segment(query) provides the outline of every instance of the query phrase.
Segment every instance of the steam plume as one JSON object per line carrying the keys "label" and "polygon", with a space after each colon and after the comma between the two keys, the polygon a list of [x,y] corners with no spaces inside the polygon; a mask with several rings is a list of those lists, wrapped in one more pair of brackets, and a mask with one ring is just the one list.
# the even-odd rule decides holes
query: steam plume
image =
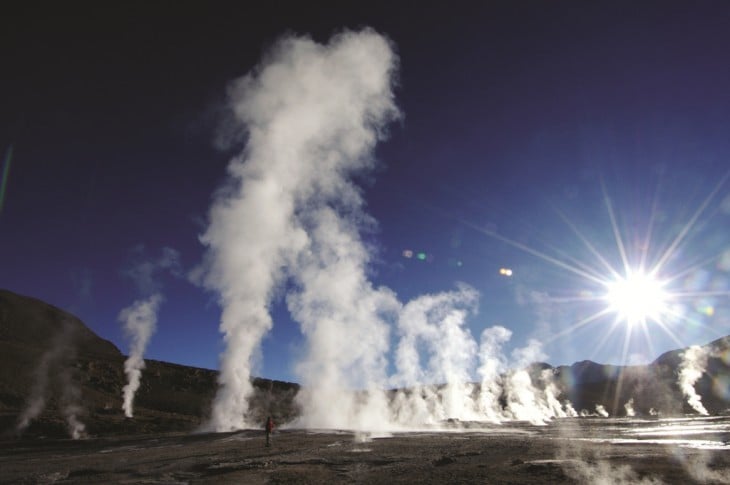
{"label": "steam plume", "polygon": [[180,260],[180,253],[175,249],[168,247],[163,247],[159,258],[150,258],[145,255],[146,251],[144,245],[138,245],[133,250],[133,260],[129,266],[123,272],[124,275],[132,279],[140,294],[145,295],[150,295],[161,291],[160,277],[160,273],[168,273],[176,277],[181,277],[183,272]]}
{"label": "steam plume", "polygon": [[[507,406],[510,417],[516,419],[529,421],[535,424],[544,424],[546,420],[556,416],[547,404],[545,396],[534,385],[527,368],[530,364],[543,360],[546,356],[542,351],[540,342],[532,338],[526,347],[516,349],[513,353],[513,357],[516,363],[514,369],[509,371],[505,381],[505,391],[507,395]],[[554,387],[551,391],[551,399],[555,400]]]}
{"label": "steam plume", "polygon": [[19,416],[17,427],[17,432],[23,432],[30,424],[33,420],[39,416],[45,407],[48,387],[49,375],[49,366],[59,358],[59,352],[54,352],[55,348],[52,348],[50,352],[46,352],[42,357],[36,370],[35,378],[31,389],[31,393],[27,401],[26,406]]}
{"label": "steam plume", "polygon": [[[470,311],[474,311],[478,294],[467,285],[460,285],[459,291],[422,296],[405,305],[399,324],[400,341],[396,353],[397,373],[391,382],[401,388],[394,396],[391,406],[395,424],[405,426],[436,424],[446,419],[471,420],[498,422],[511,419],[527,420],[536,424],[542,424],[553,418],[577,415],[569,401],[560,402],[560,392],[551,369],[545,369],[533,378],[530,365],[545,358],[538,341],[530,340],[528,345],[513,352],[513,368],[509,369],[501,347],[511,336],[509,329],[499,326],[484,329],[477,354],[476,343],[464,324],[466,316]],[[475,386],[470,379],[478,356],[479,367],[475,370],[481,379]]]}
{"label": "steam plume", "polygon": [[506,369],[506,360],[501,351],[501,346],[511,338],[512,332],[504,327],[500,326],[495,326],[482,331],[479,349],[479,357],[480,365],[478,369],[478,374],[480,378],[480,390],[478,408],[488,421],[498,422],[504,418],[499,408],[499,401],[502,391],[502,384],[501,375]]}
{"label": "steam plume", "polygon": [[[307,353],[296,369],[306,390],[298,396],[302,411],[301,424],[311,427],[370,429],[387,421],[384,391],[387,377],[388,326],[384,318],[397,315],[398,303],[393,293],[384,288],[374,289],[365,276],[366,252],[355,228],[332,210],[322,209],[314,216],[316,226],[311,229],[311,250],[302,255],[297,266],[296,280],[301,289],[289,296],[288,303],[293,316],[302,326],[302,331],[307,339]],[[352,389],[363,389],[367,392],[358,396],[352,393]],[[330,405],[322,406],[323,400]]]}
{"label": "steam plume", "polygon": [[716,459],[708,450],[697,450],[694,454],[690,455],[680,456],[680,461],[695,483],[730,483],[730,471],[721,468],[717,466]]}
{"label": "steam plume", "polygon": [[[477,350],[476,344],[465,325],[465,320],[468,313],[475,310],[478,293],[470,286],[460,285],[458,291],[422,296],[405,305],[399,320],[400,341],[396,353],[397,374],[392,379],[393,384],[399,386],[416,386],[417,392],[404,402],[399,403],[397,411],[400,420],[411,424],[455,418],[464,419],[466,409],[475,411],[471,399],[470,371],[473,366]],[[421,368],[419,352],[421,348],[428,357],[425,368]],[[419,387],[425,383],[427,387]]]}
{"label": "steam plume", "polygon": [[135,301],[132,305],[122,310],[118,317],[123,326],[125,332],[131,340],[129,355],[124,364],[124,369],[129,382],[123,387],[123,409],[127,417],[133,417],[133,405],[134,397],[140,385],[141,373],[145,366],[143,356],[150,339],[156,328],[157,314],[159,306],[164,298],[157,292],[147,299]]}
{"label": "steam plume", "polygon": [[54,382],[59,389],[61,394],[59,400],[60,410],[66,419],[69,433],[74,440],[83,436],[85,426],[79,419],[82,409],[78,404],[81,399],[80,392],[72,377],[72,362],[76,354],[76,348],[74,344],[74,338],[76,334],[76,328],[71,322],[64,320],[59,331],[54,337],[48,350],[43,354],[35,371],[35,377],[25,409],[20,414],[16,428],[18,432],[23,432],[44,410],[47,398]]}
{"label": "steam plume", "polygon": [[[291,277],[298,288],[289,297],[288,304],[308,340],[308,354],[299,367],[300,373],[318,372],[324,388],[343,378],[339,384],[363,385],[382,380],[387,332],[381,314],[394,304],[390,291],[372,288],[364,276],[368,257],[357,230],[371,221],[363,215],[361,193],[349,178],[373,167],[371,152],[377,140],[382,137],[386,123],[398,115],[392,92],[392,76],[397,60],[387,40],[371,30],[338,34],[326,45],[320,45],[307,38],[287,37],[279,41],[256,70],[232,83],[228,94],[234,117],[233,128],[248,137],[245,151],[229,162],[230,183],[217,196],[210,211],[210,225],[200,239],[208,248],[203,284],[218,293],[222,312],[220,328],[227,346],[221,358],[218,393],[214,401],[210,428],[221,431],[246,427],[252,365],[262,338],[273,324],[268,310],[275,293],[285,279]],[[358,321],[358,336],[367,338],[362,349],[346,351],[345,338]]]}
{"label": "steam plume", "polygon": [[683,394],[687,397],[687,401],[690,406],[701,415],[708,415],[707,411],[702,404],[700,395],[695,392],[694,385],[700,379],[706,368],[707,364],[707,353],[702,347],[694,345],[688,348],[682,355],[682,360],[678,377],[678,382]]}
{"label": "steam plume", "polygon": [[649,476],[642,477],[628,465],[613,465],[608,461],[591,458],[588,460],[578,460],[574,459],[564,465],[563,468],[567,476],[577,481],[577,483],[588,483],[596,485],[660,485],[665,482],[657,478]]}
{"label": "steam plume", "polygon": [[81,400],[81,394],[79,388],[73,383],[70,366],[61,370],[59,382],[61,387],[61,397],[60,402],[62,409],[62,413],[65,417],[69,434],[74,439],[79,439],[85,435],[85,424],[80,421],[78,416],[84,411],[78,404]]}
{"label": "steam plume", "polygon": [[635,415],[635,411],[633,405],[634,405],[634,401],[633,397],[626,402],[624,406],[626,413],[627,417],[634,417]]}
{"label": "steam plume", "polygon": [[[616,464],[614,457],[608,456],[600,449],[594,448],[584,448],[581,440],[575,440],[571,432],[566,429],[560,432],[564,439],[557,443],[558,449],[557,454],[561,461],[562,468],[568,478],[578,483],[601,485],[660,485],[665,483],[661,479],[648,475],[645,470],[639,473],[628,464]],[[581,412],[581,415],[589,416],[589,414]]]}
{"label": "steam plume", "polygon": [[157,315],[159,307],[164,299],[161,290],[159,274],[164,271],[179,278],[182,274],[179,252],[169,247],[163,247],[160,258],[152,259],[145,257],[145,248],[142,244],[134,248],[134,255],[135,261],[123,273],[132,279],[139,291],[144,297],[135,301],[120,312],[118,319],[123,325],[124,332],[130,340],[130,347],[128,357],[125,361],[124,368],[128,381],[123,390],[123,409],[127,417],[133,417],[133,404],[135,395],[140,385],[141,373],[145,366],[143,358],[147,346],[156,329]]}
{"label": "steam plume", "polygon": [[[209,214],[210,224],[200,240],[208,247],[201,276],[204,286],[217,292],[222,310],[220,328],[227,346],[221,357],[218,392],[214,401],[209,430],[226,431],[251,426],[248,403],[253,390],[249,379],[260,350],[260,341],[273,325],[269,310],[275,299],[286,294],[286,305],[305,336],[304,354],[295,369],[304,388],[297,397],[302,412],[297,425],[312,427],[368,429],[385,425],[404,426],[434,423],[449,418],[502,420],[517,417],[538,422],[566,414],[551,375],[542,376],[537,387],[527,370],[510,373],[505,381],[501,376],[507,366],[499,347],[511,337],[509,331],[499,326],[483,333],[480,347],[465,324],[468,316],[477,312],[478,292],[462,284],[454,291],[421,296],[402,305],[391,290],[375,287],[367,277],[372,252],[361,236],[375,224],[366,213],[356,176],[367,175],[374,165],[372,151],[388,123],[400,115],[392,98],[393,74],[398,62],[388,41],[371,30],[338,34],[323,46],[307,38],[287,37],[278,42],[257,68],[231,85],[228,97],[233,118],[227,132],[247,141],[244,151],[228,163],[229,183],[217,193]],[[537,341],[515,354],[518,365],[525,366],[544,356]],[[394,353],[396,373],[388,379],[387,359],[391,324],[396,324],[399,340]],[[390,401],[383,390],[390,384],[401,388]],[[504,394],[509,402],[506,410],[499,405]],[[482,385],[473,383],[478,372]]]}

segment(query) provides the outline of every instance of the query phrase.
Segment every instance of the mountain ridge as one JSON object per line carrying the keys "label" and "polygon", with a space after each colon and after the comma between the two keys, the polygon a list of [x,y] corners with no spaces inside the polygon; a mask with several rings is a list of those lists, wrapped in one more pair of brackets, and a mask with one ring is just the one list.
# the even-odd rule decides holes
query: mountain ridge
{"label": "mountain ridge", "polygon": [[[18,424],[32,404],[40,403],[41,410],[29,420],[23,436],[68,435],[69,409],[75,410],[74,417],[85,422],[85,432],[92,434],[138,434],[174,431],[193,431],[206,422],[217,387],[217,371],[148,359],[136,398],[134,419],[125,419],[122,412],[122,389],[126,382],[123,367],[125,356],[113,343],[98,336],[75,316],[40,300],[0,289],[0,433],[17,434]],[[684,348],[661,353],[651,364],[630,366],[605,365],[586,360],[555,367],[546,363],[533,363],[528,369],[534,386],[545,388],[544,375],[549,374],[560,393],[560,400],[568,399],[576,410],[584,414],[593,413],[600,404],[612,416],[628,415],[627,402],[640,415],[689,413],[694,411],[687,403],[677,382]],[[707,369],[694,385],[709,413],[718,413],[730,408],[730,335],[704,345],[707,355]],[[300,388],[299,384],[260,378],[253,378],[255,392],[250,401],[250,419],[262,421],[267,414],[276,415],[280,424],[294,420],[299,412],[295,397]]]}

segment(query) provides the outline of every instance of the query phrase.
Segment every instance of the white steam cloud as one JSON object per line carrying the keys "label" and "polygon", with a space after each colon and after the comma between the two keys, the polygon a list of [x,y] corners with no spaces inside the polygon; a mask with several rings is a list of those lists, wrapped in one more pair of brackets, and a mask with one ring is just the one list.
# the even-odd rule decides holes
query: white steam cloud
{"label": "white steam cloud", "polygon": [[[368,256],[358,230],[370,222],[361,210],[363,203],[360,191],[349,178],[373,167],[372,151],[388,122],[398,116],[391,89],[397,60],[387,39],[368,29],[358,32],[343,32],[324,46],[302,37],[287,37],[280,40],[257,69],[233,83],[229,91],[235,126],[248,137],[245,151],[229,163],[230,184],[219,193],[210,211],[210,225],[200,239],[208,248],[205,285],[218,293],[222,312],[220,328],[226,342],[219,377],[220,388],[213,405],[211,428],[219,431],[246,427],[252,361],[272,323],[269,308],[276,289],[289,276],[298,288],[287,301],[308,340],[308,355],[298,369],[326,389],[334,385],[366,385],[383,379],[383,358],[387,343],[387,328],[382,319],[395,301],[388,290],[372,288],[365,275]],[[363,348],[355,350],[344,343],[363,337]]]}
{"label": "white steam cloud", "polygon": [[[244,151],[228,163],[229,183],[217,193],[209,214],[210,224],[200,240],[209,248],[201,274],[203,285],[217,293],[222,310],[220,328],[226,343],[208,429],[221,432],[259,425],[248,413],[252,394],[251,373],[260,352],[260,342],[273,325],[269,309],[276,298],[286,295],[287,308],[305,336],[305,349],[295,369],[303,386],[297,398],[301,413],[295,426],[367,430],[437,424],[442,421],[523,419],[540,424],[551,418],[576,414],[569,402],[562,402],[550,371],[533,378],[530,368],[507,373],[507,359],[500,350],[512,334],[502,326],[484,330],[478,343],[466,323],[469,316],[477,313],[478,291],[462,283],[453,291],[421,296],[402,304],[390,289],[374,286],[367,276],[372,254],[361,235],[375,224],[365,211],[361,190],[354,181],[374,168],[373,150],[388,124],[400,115],[394,103],[393,85],[397,59],[388,41],[370,29],[336,35],[324,46],[303,37],[287,37],[279,41],[255,70],[231,84],[229,98],[233,119],[228,134],[237,130],[247,142]],[[538,341],[513,353],[513,364],[523,368],[544,357]],[[393,376],[387,376],[392,326],[397,330]],[[388,385],[399,388],[387,393]]]}
{"label": "white steam cloud", "polygon": [[69,435],[74,439],[78,439],[84,436],[86,426],[80,421],[79,416],[83,411],[80,405],[81,399],[81,393],[72,376],[73,369],[72,364],[76,354],[75,339],[77,328],[70,321],[64,320],[61,325],[59,331],[54,337],[48,350],[43,354],[35,371],[35,377],[26,406],[20,414],[16,428],[19,433],[25,431],[28,427],[45,409],[48,396],[51,392],[54,382],[59,389],[60,394],[59,405],[59,410],[66,420]]}
{"label": "white steam cloud", "polygon": [[635,417],[634,400],[632,396],[624,405],[625,410],[627,418],[628,417]]}
{"label": "white steam cloud", "polygon": [[[474,391],[471,376],[478,348],[465,324],[468,313],[475,312],[479,293],[467,285],[460,285],[457,291],[422,296],[411,301],[403,307],[398,324],[400,338],[396,353],[396,364],[397,372],[391,379],[392,384],[406,389],[395,398],[394,409],[397,422],[404,425],[431,424],[448,419],[474,419],[476,410],[472,395]],[[421,353],[427,361],[421,366]]]}
{"label": "white steam cloud", "polygon": [[664,482],[658,478],[645,476],[641,477],[630,465],[615,465],[606,460],[592,458],[588,460],[573,459],[567,462],[562,466],[567,476],[579,483],[583,483],[597,485],[662,485]]}
{"label": "white steam cloud", "polygon": [[499,404],[499,399],[502,393],[502,384],[501,375],[507,370],[507,362],[501,352],[501,347],[511,338],[512,332],[504,327],[500,326],[495,326],[482,331],[479,349],[479,359],[480,365],[477,371],[480,379],[480,392],[478,400],[478,410],[484,415],[486,420],[493,422],[498,422],[502,420]]}
{"label": "white steam cloud", "polygon": [[604,406],[600,404],[595,404],[595,409],[599,416],[606,418],[609,417],[609,413],[606,410]]}
{"label": "white steam cloud", "polygon": [[694,387],[695,383],[699,380],[706,369],[708,356],[706,350],[699,346],[694,345],[690,347],[682,353],[682,361],[680,365],[678,377],[678,383],[682,392],[687,399],[688,404],[701,415],[708,415],[707,411],[704,407],[701,401],[701,396],[695,391]]}
{"label": "white steam cloud", "polygon": [[160,277],[160,273],[168,273],[176,277],[181,277],[183,273],[182,267],[180,261],[180,253],[175,249],[168,247],[163,247],[159,258],[153,259],[146,256],[146,250],[144,245],[138,245],[132,249],[132,261],[127,269],[122,271],[123,275],[132,279],[140,294],[145,295],[150,295],[161,291]]}
{"label": "white steam cloud", "polygon": [[145,258],[145,247],[140,245],[134,248],[135,262],[123,273],[133,280],[139,291],[144,297],[137,300],[120,312],[118,319],[123,326],[123,331],[130,341],[130,346],[128,356],[124,364],[124,370],[127,377],[127,383],[123,388],[123,409],[126,417],[133,417],[133,404],[136,393],[140,386],[141,375],[145,365],[143,357],[150,340],[156,329],[158,309],[164,299],[161,290],[159,274],[165,272],[177,277],[182,275],[179,252],[169,247],[164,247],[159,258],[155,259]]}
{"label": "white steam cloud", "polygon": [[83,408],[77,403],[81,402],[81,393],[78,387],[74,384],[71,373],[68,367],[60,374],[61,394],[61,410],[66,422],[68,432],[72,439],[79,439],[85,436],[86,427],[84,423],[80,421],[79,415],[83,413]]}
{"label": "white steam cloud", "polygon": [[123,389],[123,409],[127,417],[133,417],[133,403],[135,395],[140,386],[141,374],[145,366],[143,358],[144,352],[156,328],[157,314],[159,306],[163,300],[162,295],[157,293],[146,299],[136,301],[130,306],[121,311],[118,318],[123,324],[124,331],[131,340],[129,354],[124,364],[124,369],[128,382]]}
{"label": "white steam cloud", "polygon": [[[297,396],[302,409],[302,425],[310,427],[372,429],[386,417],[376,410],[384,410],[385,401],[382,392],[387,381],[387,358],[389,330],[385,318],[397,315],[398,303],[392,292],[384,288],[374,289],[366,277],[365,269],[367,254],[355,228],[333,210],[322,207],[313,217],[315,226],[310,229],[311,243],[298,260],[295,279],[299,289],[288,297],[288,306],[293,316],[300,324],[307,341],[306,355],[298,365],[296,370],[306,391]],[[352,389],[367,390],[358,396],[352,393]],[[324,400],[329,406],[322,406]]]}
{"label": "white steam cloud", "polygon": [[[554,416],[546,402],[547,396],[543,396],[539,389],[535,387],[527,367],[532,363],[547,358],[541,349],[541,343],[535,339],[531,339],[526,347],[513,350],[513,358],[516,363],[515,368],[509,371],[506,377],[504,386],[507,397],[507,406],[510,419],[526,420],[536,424],[543,424],[548,419]],[[551,394],[550,398],[555,399]]]}

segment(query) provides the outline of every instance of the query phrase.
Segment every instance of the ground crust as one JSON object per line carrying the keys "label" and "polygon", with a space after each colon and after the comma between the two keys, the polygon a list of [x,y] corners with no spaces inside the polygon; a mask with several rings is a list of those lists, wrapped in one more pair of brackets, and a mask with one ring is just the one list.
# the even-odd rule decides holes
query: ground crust
{"label": "ground crust", "polygon": [[81,440],[8,440],[0,442],[0,482],[7,483],[395,483],[439,483],[470,482],[508,484],[553,483],[585,483],[594,479],[593,473],[625,479],[630,483],[653,480],[657,483],[693,483],[698,479],[687,470],[698,464],[712,477],[722,476],[730,470],[729,450],[704,450],[650,443],[615,444],[592,438],[608,435],[606,426],[586,422],[541,427],[528,425],[474,430],[427,431],[385,434],[335,431],[278,430],[274,433],[271,447],[266,447],[264,432],[249,430],[229,433],[93,438]]}

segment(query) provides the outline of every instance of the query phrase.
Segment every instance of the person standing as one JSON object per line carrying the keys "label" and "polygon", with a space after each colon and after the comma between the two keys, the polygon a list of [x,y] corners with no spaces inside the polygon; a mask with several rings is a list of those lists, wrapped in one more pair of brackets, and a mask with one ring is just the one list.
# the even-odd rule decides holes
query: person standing
{"label": "person standing", "polygon": [[266,447],[270,447],[271,439],[271,434],[274,428],[274,424],[273,419],[269,416],[266,421],[265,425],[266,439]]}

